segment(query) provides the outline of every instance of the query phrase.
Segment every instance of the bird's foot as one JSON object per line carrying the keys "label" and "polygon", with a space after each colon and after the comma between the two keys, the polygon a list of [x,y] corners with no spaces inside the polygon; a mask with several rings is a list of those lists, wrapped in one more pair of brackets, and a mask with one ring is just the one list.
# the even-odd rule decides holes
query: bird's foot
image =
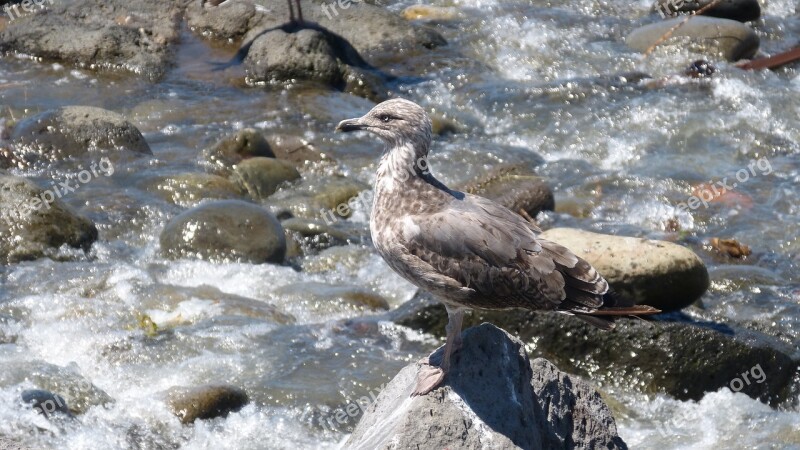
{"label": "bird's foot", "polygon": [[446,373],[442,368],[432,365],[426,361],[427,362],[420,361],[421,366],[418,372],[416,385],[411,395],[412,397],[417,396],[422,396],[427,394],[440,385],[441,385],[444,380]]}

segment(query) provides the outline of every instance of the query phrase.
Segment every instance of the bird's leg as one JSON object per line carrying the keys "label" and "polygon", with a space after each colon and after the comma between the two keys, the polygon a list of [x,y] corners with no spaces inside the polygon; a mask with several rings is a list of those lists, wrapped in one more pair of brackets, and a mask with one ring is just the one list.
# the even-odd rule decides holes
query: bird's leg
{"label": "bird's leg", "polygon": [[463,316],[463,309],[458,308],[454,309],[447,306],[448,316],[448,323],[446,328],[447,334],[446,344],[443,350],[442,362],[438,367],[432,364],[429,356],[428,361],[423,361],[418,373],[417,380],[412,396],[425,395],[440,385],[449,371],[451,354],[457,349],[461,347],[461,331]]}
{"label": "bird's leg", "polygon": [[292,0],[287,0],[289,10],[290,20],[291,23],[295,23],[294,11],[292,3]]}
{"label": "bird's leg", "polygon": [[295,1],[297,8],[298,16],[298,20],[299,24],[303,24],[305,22],[304,21],[302,13],[300,0],[295,0]]}

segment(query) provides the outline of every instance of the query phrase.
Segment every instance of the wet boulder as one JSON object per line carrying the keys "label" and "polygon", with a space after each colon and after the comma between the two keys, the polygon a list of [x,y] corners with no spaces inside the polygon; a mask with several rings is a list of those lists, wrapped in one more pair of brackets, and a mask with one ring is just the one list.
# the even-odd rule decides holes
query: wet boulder
{"label": "wet boulder", "polygon": [[[372,66],[379,66],[384,60],[396,58],[398,53],[417,52],[446,44],[444,38],[432,28],[410,24],[398,15],[382,7],[361,2],[351,1],[336,3],[320,0],[301,0],[304,19],[317,25],[331,34],[338,36],[348,43]],[[245,0],[234,2],[224,2],[214,7],[210,1],[193,0],[186,9],[186,17],[191,28],[198,34],[214,36],[225,39],[238,38],[253,30],[275,29],[287,26],[290,15],[287,2],[260,0],[255,1]]]}
{"label": "wet boulder", "polygon": [[252,82],[293,82],[297,80],[313,81],[332,88],[337,89],[377,101],[383,100],[387,97],[382,78],[373,71],[347,41],[324,29],[303,29],[287,31],[281,28],[252,33],[253,42],[248,51],[244,63],[248,79]]}
{"label": "wet boulder", "polygon": [[65,368],[37,360],[28,361],[4,361],[3,369],[0,373],[0,387],[4,388],[22,383],[30,383],[36,388],[22,392],[22,400],[26,403],[39,404],[47,415],[57,410],[66,415],[78,415],[83,414],[93,407],[107,405],[114,402],[113,398],[97,387],[89,380],[74,371],[78,367],[73,364]]}
{"label": "wet boulder", "polygon": [[21,261],[32,260],[46,256],[56,256],[58,248],[65,245],[87,251],[98,238],[98,230],[90,220],[77,214],[58,199],[52,191],[42,189],[32,181],[0,172],[0,264],[9,264]]}
{"label": "wet boulder", "polygon": [[267,203],[276,214],[288,213],[289,216],[315,220],[322,220],[327,224],[331,224],[343,219],[351,217],[354,211],[361,208],[369,208],[371,204],[371,193],[369,185],[350,178],[339,176],[332,177],[317,177],[313,179],[304,179],[290,191],[280,191],[270,197]]}
{"label": "wet boulder", "polygon": [[243,198],[243,191],[235,184],[222,176],[202,173],[187,173],[169,176],[160,176],[146,181],[141,185],[144,189],[171,203],[185,207],[190,207],[196,205],[204,199],[239,199]]}
{"label": "wet boulder", "polygon": [[[695,16],[673,31],[670,38],[659,44],[659,47],[667,47],[684,49],[712,57],[722,57],[729,61],[751,58],[758,50],[760,41],[753,29],[742,23],[732,20],[701,16]],[[680,17],[658,22],[643,26],[630,33],[625,39],[626,45],[638,51],[644,52],[686,18]]]}
{"label": "wet boulder", "polygon": [[490,324],[483,324],[463,332],[463,347],[453,355],[451,370],[444,384],[425,396],[409,397],[415,384],[418,367],[416,363],[406,366],[386,387],[368,408],[344,447],[348,449],[425,448],[479,448],[510,449],[591,448],[627,449],[625,442],[618,436],[614,419],[608,407],[594,388],[584,381],[561,372],[550,363],[540,359],[530,361],[522,342]]}
{"label": "wet boulder", "polygon": [[315,144],[299,136],[275,134],[266,138],[275,155],[276,158],[288,161],[299,165],[318,162],[330,159],[328,155],[318,149]]}
{"label": "wet boulder", "polygon": [[[734,20],[742,22],[754,21],[759,19],[761,14],[761,8],[758,0],[721,0],[714,6],[705,11],[702,15]],[[692,13],[708,6],[713,0],[657,0],[653,6],[654,11],[664,17],[671,17],[679,13]]]}
{"label": "wet boulder", "polygon": [[96,159],[101,155],[116,159],[123,153],[151,155],[151,149],[139,130],[121,115],[104,109],[86,106],[66,106],[24,119],[15,127],[12,136],[14,147],[13,153],[17,161],[32,165],[88,156]]}
{"label": "wet boulder", "polygon": [[544,179],[518,167],[506,167],[490,172],[460,188],[465,192],[488,198],[517,213],[523,211],[531,217],[535,217],[542,211],[552,211],[555,207],[554,195]]}
{"label": "wet boulder", "polygon": [[231,176],[230,180],[253,199],[258,200],[265,199],[277,191],[280,186],[300,178],[300,174],[291,162],[273,158],[255,157],[243,161],[236,165]]}
{"label": "wet boulder", "polygon": [[306,282],[283,286],[275,290],[275,294],[288,301],[305,302],[309,305],[308,309],[317,312],[327,314],[336,314],[344,311],[389,310],[389,305],[386,299],[371,290],[355,286],[343,285],[335,285],[326,283]]}
{"label": "wet boulder", "polygon": [[618,295],[635,303],[650,305],[665,311],[679,310],[697,301],[708,289],[710,281],[707,269],[702,261],[692,250],[674,243],[629,237],[599,234],[577,229],[563,228],[556,228],[545,231],[538,237],[561,244],[586,260],[604,276]]}
{"label": "wet boulder", "polygon": [[227,385],[214,385],[210,384],[191,388],[175,387],[170,389],[167,393],[167,403],[171,411],[180,419],[182,424],[190,424],[199,419],[211,419],[219,417],[225,417],[232,412],[237,412],[249,402],[246,392],[236,387]]}
{"label": "wet boulder", "polygon": [[49,391],[37,389],[30,389],[22,392],[21,395],[22,402],[28,404],[34,409],[44,416],[49,418],[53,414],[59,414],[68,417],[73,417],[67,405],[66,400],[62,397]]}
{"label": "wet boulder", "polygon": [[234,166],[239,163],[248,158],[257,157],[263,157],[274,158],[275,156],[270,145],[264,137],[258,130],[250,128],[246,128],[236,132],[232,135],[223,138],[214,145],[203,152],[203,157],[205,161],[214,171],[224,175],[228,175]]}
{"label": "wet boulder", "polygon": [[[601,387],[636,386],[649,393],[665,393],[681,400],[698,400],[706,393],[728,388],[776,406],[791,398],[793,380],[798,364],[791,356],[792,350],[776,339],[762,333],[720,323],[704,322],[675,322],[632,320],[620,320],[613,331],[604,331],[573,317],[557,313],[520,310],[502,311],[476,310],[464,316],[464,328],[487,321],[501,327],[528,344],[532,354],[548,359],[566,371],[587,377]],[[388,313],[391,320],[411,328],[439,335],[444,334],[447,317],[444,307],[427,294],[421,294]]]}
{"label": "wet boulder", "polygon": [[76,64],[82,67],[96,70],[113,69],[139,74],[151,79],[160,78],[165,72],[171,57],[171,44],[178,40],[180,19],[183,7],[182,2],[151,0],[88,0],[79,2],[69,1],[37,1],[44,7],[33,7],[34,13],[22,12],[26,2],[30,8],[30,1],[23,2],[17,9],[21,14],[0,31],[0,52],[17,52],[45,59]]}
{"label": "wet boulder", "polygon": [[187,211],[172,219],[165,227],[160,236],[161,250],[166,258],[196,258],[218,262],[237,261],[253,263],[283,263],[286,250],[286,243],[284,231],[275,217],[264,209],[254,204],[237,200],[221,200],[208,202]]}

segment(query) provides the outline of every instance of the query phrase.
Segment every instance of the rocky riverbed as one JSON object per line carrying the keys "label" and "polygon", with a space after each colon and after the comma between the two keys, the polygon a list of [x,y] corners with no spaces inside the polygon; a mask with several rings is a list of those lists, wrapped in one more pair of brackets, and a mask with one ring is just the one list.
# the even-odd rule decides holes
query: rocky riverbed
{"label": "rocky riverbed", "polygon": [[[739,69],[736,62],[782,52],[800,44],[800,11],[793,0],[724,0],[659,42],[663,34],[710,1],[435,1],[421,6],[407,1],[345,2],[301,1],[306,24],[291,23],[286,1],[45,0],[38,6],[10,0],[0,6],[0,448],[89,448],[368,448],[393,442],[418,445],[421,410],[436,416],[428,431],[436,446],[518,448],[577,446],[617,448],[798,448],[800,373],[800,106],[800,65],[756,72]],[[403,395],[416,361],[440,346],[446,318],[442,307],[394,274],[371,247],[367,223],[379,145],[367,136],[334,134],[337,121],[363,114],[376,102],[397,95],[422,104],[434,118],[433,172],[449,185],[494,199],[538,222],[546,237],[569,247],[600,269],[621,296],[666,311],[651,321],[627,321],[607,334],[566,316],[523,312],[476,312],[465,319],[469,327],[488,320],[512,335],[486,325],[470,330],[453,382],[432,398],[407,401]],[[505,380],[515,401],[491,402]],[[536,426],[505,426],[500,416]],[[483,374],[467,358],[498,370]]]}

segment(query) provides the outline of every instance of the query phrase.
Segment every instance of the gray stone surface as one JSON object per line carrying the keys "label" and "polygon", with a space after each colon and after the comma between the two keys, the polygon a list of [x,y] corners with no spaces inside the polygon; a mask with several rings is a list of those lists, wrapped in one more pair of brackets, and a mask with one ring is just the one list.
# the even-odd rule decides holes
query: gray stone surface
{"label": "gray stone surface", "polygon": [[14,147],[14,157],[23,165],[33,165],[92,155],[106,154],[113,155],[122,151],[151,155],[151,149],[139,130],[121,115],[101,108],[85,106],[67,106],[26,118],[15,127],[12,136]]}
{"label": "gray stone surface", "polygon": [[15,51],[51,60],[60,61],[98,70],[115,69],[132,72],[153,79],[161,77],[166,70],[171,56],[171,44],[178,40],[180,19],[185,1],[138,0],[54,0],[45,2],[45,7],[34,13],[27,13],[9,23],[5,30],[0,31],[0,52]]}
{"label": "gray stone surface", "polygon": [[166,258],[198,258],[217,262],[236,261],[255,263],[283,263],[286,250],[286,241],[284,231],[275,217],[264,209],[254,204],[237,200],[222,200],[209,202],[185,212],[172,219],[165,227],[160,237],[161,250]]}
{"label": "gray stone surface", "polygon": [[42,200],[43,189],[31,181],[23,178],[0,173],[0,264],[9,264],[55,254],[55,250],[63,245],[86,250],[98,239],[98,230],[90,220],[75,213],[58,199],[46,204]]}
{"label": "gray stone surface", "polygon": [[[755,32],[748,26],[737,21],[703,16],[694,16],[674,31],[670,38],[659,44],[659,47],[681,48],[712,57],[722,57],[729,61],[735,61],[752,57],[758,50],[760,41]],[[633,49],[644,52],[680,22],[684,21],[683,16],[646,25],[633,30],[625,39],[626,44]]]}
{"label": "gray stone surface", "polygon": [[406,367],[392,380],[368,409],[345,445],[347,449],[519,449],[599,448],[622,449],[628,448],[617,434],[614,420],[608,408],[597,393],[588,383],[560,372],[545,360],[530,361],[521,342],[489,323],[463,332],[463,347],[454,354],[450,373],[444,385],[425,396],[411,398],[410,394],[415,384],[417,365],[413,364]]}

